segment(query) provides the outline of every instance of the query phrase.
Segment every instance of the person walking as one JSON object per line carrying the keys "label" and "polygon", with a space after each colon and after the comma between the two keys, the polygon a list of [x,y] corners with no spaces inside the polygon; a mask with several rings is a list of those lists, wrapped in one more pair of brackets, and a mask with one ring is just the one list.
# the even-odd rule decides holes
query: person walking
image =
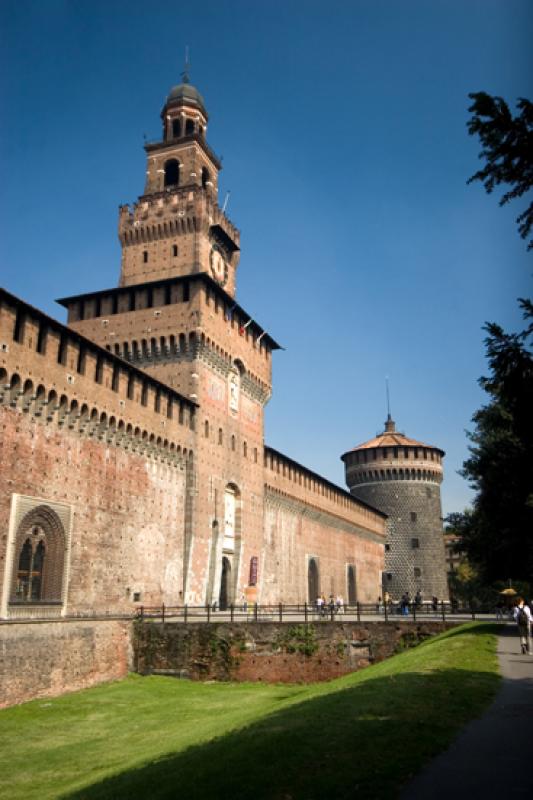
{"label": "person walking", "polygon": [[321,595],[318,595],[316,599],[316,610],[319,617],[322,613],[322,606],[323,600]]}
{"label": "person walking", "polygon": [[514,611],[514,618],[517,624],[519,633],[521,649],[521,654],[526,654],[533,655],[531,648],[531,634],[532,616],[531,611],[528,605],[526,605],[523,598],[518,598]]}

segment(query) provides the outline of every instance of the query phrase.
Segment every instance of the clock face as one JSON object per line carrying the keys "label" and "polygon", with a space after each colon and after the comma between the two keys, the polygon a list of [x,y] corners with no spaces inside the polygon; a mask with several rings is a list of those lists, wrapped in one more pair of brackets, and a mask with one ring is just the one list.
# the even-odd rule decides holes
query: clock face
{"label": "clock face", "polygon": [[228,267],[224,258],[224,256],[221,250],[217,245],[213,245],[210,254],[210,264],[212,275],[219,284],[223,285],[226,283],[228,275]]}

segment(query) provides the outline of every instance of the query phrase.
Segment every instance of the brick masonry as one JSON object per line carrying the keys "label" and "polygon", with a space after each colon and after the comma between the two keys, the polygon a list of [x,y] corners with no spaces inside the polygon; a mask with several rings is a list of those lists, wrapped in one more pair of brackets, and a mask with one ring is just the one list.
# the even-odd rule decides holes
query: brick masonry
{"label": "brick masonry", "polygon": [[135,670],[143,674],[165,674],[197,680],[219,680],[285,682],[301,682],[327,680],[361,669],[452,627],[454,623],[424,622],[418,624],[400,623],[360,623],[320,622],[296,625],[290,623],[208,624],[184,624],[139,622],[135,626],[133,640]]}
{"label": "brick masonry", "polygon": [[26,622],[3,624],[0,630],[0,708],[12,705],[31,699],[57,696],[67,691],[74,691],[86,688],[100,682],[125,678],[131,661],[130,642],[130,631],[131,623],[113,620],[76,620],[38,623]]}

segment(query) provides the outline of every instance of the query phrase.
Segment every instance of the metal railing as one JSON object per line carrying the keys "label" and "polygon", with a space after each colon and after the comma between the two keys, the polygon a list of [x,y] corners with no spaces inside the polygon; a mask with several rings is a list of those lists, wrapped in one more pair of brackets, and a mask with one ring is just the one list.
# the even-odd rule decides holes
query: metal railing
{"label": "metal railing", "polygon": [[395,602],[386,604],[356,603],[340,605],[328,604],[320,607],[314,604],[280,604],[264,605],[243,603],[239,604],[232,604],[222,608],[217,605],[191,606],[193,605],[171,606],[163,604],[159,606],[138,606],[136,613],[136,619],[166,622],[199,623],[224,622],[251,622],[255,623],[268,622],[341,622],[345,621],[370,622],[465,621],[480,618],[498,619],[493,608],[471,605],[463,607],[443,601],[436,604],[431,603],[411,604],[407,607]]}

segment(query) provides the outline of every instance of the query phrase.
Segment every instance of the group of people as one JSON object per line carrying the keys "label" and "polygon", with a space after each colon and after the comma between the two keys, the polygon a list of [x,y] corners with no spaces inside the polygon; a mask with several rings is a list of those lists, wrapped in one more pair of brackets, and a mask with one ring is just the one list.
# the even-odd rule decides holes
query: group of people
{"label": "group of people", "polygon": [[533,655],[531,639],[532,635],[533,617],[530,606],[525,602],[523,598],[518,597],[513,612],[514,619],[517,623],[520,641],[521,653],[524,654]]}
{"label": "group of people", "polygon": [[342,596],[338,594],[335,598],[331,593],[327,602],[324,594],[317,596],[315,603],[317,612],[320,616],[325,616],[327,611],[331,614],[344,614],[344,601]]}
{"label": "group of people", "polygon": [[[422,608],[423,598],[419,589],[412,600],[409,590],[403,594],[396,607],[398,613],[404,616],[408,616],[413,606],[417,610]],[[391,611],[397,602],[392,600],[388,592],[385,592],[383,597],[378,597],[376,608],[378,613],[382,613],[384,607]],[[434,595],[431,600],[432,610],[438,612],[438,598]]]}

